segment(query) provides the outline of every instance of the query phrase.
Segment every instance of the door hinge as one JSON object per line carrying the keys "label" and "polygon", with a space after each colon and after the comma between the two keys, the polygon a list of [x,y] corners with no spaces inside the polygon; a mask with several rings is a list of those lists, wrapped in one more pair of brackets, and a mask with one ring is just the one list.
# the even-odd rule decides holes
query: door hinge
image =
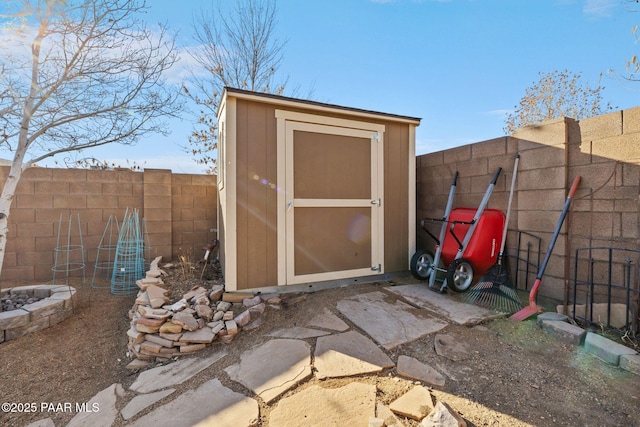
{"label": "door hinge", "polygon": [[381,206],[381,199],[380,198],[371,200],[371,205],[376,205]]}
{"label": "door hinge", "polygon": [[377,142],[380,142],[380,134],[377,132],[373,134],[371,138]]}
{"label": "door hinge", "polygon": [[381,271],[381,264],[376,265],[378,266],[372,266],[371,269],[373,271]]}

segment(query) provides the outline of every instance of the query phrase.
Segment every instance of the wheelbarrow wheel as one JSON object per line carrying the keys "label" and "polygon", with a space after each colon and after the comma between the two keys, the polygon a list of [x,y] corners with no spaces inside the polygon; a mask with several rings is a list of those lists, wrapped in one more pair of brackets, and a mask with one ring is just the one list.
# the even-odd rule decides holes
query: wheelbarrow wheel
{"label": "wheelbarrow wheel", "polygon": [[460,258],[453,261],[449,266],[447,270],[447,286],[452,288],[455,292],[463,292],[467,291],[473,282],[474,272],[473,267],[470,262],[462,258]]}
{"label": "wheelbarrow wheel", "polygon": [[432,252],[425,250],[418,250],[413,256],[410,264],[412,275],[416,278],[420,280],[426,280],[429,278],[433,271],[434,256]]}

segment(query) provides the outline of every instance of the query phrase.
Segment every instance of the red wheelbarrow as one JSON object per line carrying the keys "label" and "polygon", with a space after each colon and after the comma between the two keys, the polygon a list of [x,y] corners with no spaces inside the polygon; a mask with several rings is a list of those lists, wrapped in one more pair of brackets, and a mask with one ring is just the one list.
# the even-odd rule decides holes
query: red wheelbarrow
{"label": "red wheelbarrow", "polygon": [[[446,278],[439,290],[443,292],[447,286],[452,287],[454,291],[461,292],[468,290],[476,277],[480,277],[496,262],[502,241],[503,230],[505,226],[505,217],[502,211],[494,209],[485,209],[487,203],[494,186],[501,171],[499,167],[478,209],[466,208],[458,208],[451,210],[451,204],[455,190],[457,174],[454,178],[444,217],[440,219],[426,219],[422,221],[422,228],[436,241],[435,254],[427,250],[418,250],[411,259],[411,269],[413,276],[421,280],[429,280],[429,286],[434,288],[436,271],[446,272]],[[442,221],[443,223],[439,239],[425,227],[425,221]],[[440,260],[445,265],[445,269],[439,268]]]}

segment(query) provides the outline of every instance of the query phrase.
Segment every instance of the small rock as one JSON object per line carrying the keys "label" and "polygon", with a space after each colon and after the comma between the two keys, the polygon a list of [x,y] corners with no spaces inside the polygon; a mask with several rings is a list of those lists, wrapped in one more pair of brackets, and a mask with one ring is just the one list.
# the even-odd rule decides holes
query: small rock
{"label": "small rock", "polygon": [[166,333],[174,334],[178,334],[182,332],[182,327],[180,324],[174,323],[171,321],[167,321],[159,328],[159,332],[162,334],[168,334]]}
{"label": "small rock", "polygon": [[229,335],[234,335],[238,333],[238,328],[236,322],[232,320],[230,320],[225,322],[225,326],[227,331]]}
{"label": "small rock", "polygon": [[135,304],[142,305],[149,305],[150,303],[148,295],[146,291],[142,292],[140,292],[137,296],[135,302]]}
{"label": "small rock", "polygon": [[161,308],[165,303],[170,302],[166,296],[167,290],[156,285],[151,284],[147,287],[146,292],[148,296],[150,304],[152,308]]}
{"label": "small rock", "polygon": [[466,421],[455,411],[449,407],[449,405],[443,402],[439,401],[428,416],[423,419],[419,426],[422,427],[467,427]]}
{"label": "small rock", "polygon": [[161,337],[168,340],[176,342],[179,341],[182,335],[182,333],[165,333],[161,331],[159,335]]}
{"label": "small rock", "polygon": [[144,341],[141,345],[141,350],[144,350],[152,353],[156,353],[160,354],[160,350],[163,346],[159,344],[149,341]]}
{"label": "small rock", "polygon": [[249,308],[249,311],[253,314],[262,314],[264,311],[266,307],[267,306],[263,303],[259,303],[261,304],[258,304]]}
{"label": "small rock", "polygon": [[149,341],[160,345],[164,347],[170,348],[174,346],[174,341],[163,338],[158,335],[152,334],[146,334],[145,339],[147,341]]}
{"label": "small rock", "polygon": [[193,332],[185,332],[182,336],[180,342],[183,343],[203,343],[207,344],[212,342],[215,338],[215,334],[208,328],[204,328]]}
{"label": "small rock", "polygon": [[156,309],[146,306],[138,306],[138,312],[144,317],[152,319],[162,319],[164,320],[171,316],[171,314],[168,310],[161,308],[156,308]]}
{"label": "small rock", "polygon": [[246,325],[250,322],[251,318],[251,314],[249,310],[245,310],[245,311],[241,313],[233,319],[237,325],[237,326],[242,327]]}
{"label": "small rock", "polygon": [[190,345],[181,346],[180,349],[180,353],[188,353],[198,351],[203,349],[206,348],[206,344],[192,344]]}
{"label": "small rock", "polygon": [[256,296],[252,298],[247,298],[243,300],[243,305],[248,308],[252,307],[261,303],[262,302],[260,296]]}
{"label": "small rock", "polygon": [[212,320],[214,314],[213,310],[207,305],[197,304],[195,306],[196,313],[203,319],[208,322]]}
{"label": "small rock", "polygon": [[207,291],[203,287],[199,286],[193,286],[188,292],[183,295],[183,298],[188,301],[200,294],[205,294]]}
{"label": "small rock", "polygon": [[182,311],[183,310],[188,306],[185,298],[182,299],[172,305],[171,306],[170,310],[176,312]]}
{"label": "small rock", "polygon": [[217,285],[213,286],[209,294],[209,299],[212,301],[219,301],[222,296],[224,292],[224,287],[221,285]]}
{"label": "small rock", "polygon": [[225,321],[233,320],[234,316],[234,315],[233,311],[225,311],[222,320]]}
{"label": "small rock", "polygon": [[161,326],[150,326],[138,323],[137,325],[136,323],[136,328],[138,332],[147,333],[151,333],[151,334],[160,332],[159,331]]}
{"label": "small rock", "polygon": [[210,301],[208,297],[204,294],[200,294],[198,295],[192,299],[192,301],[195,306],[200,305],[207,305],[207,307],[210,303]]}
{"label": "small rock", "polygon": [[216,311],[213,316],[212,320],[214,321],[218,321],[222,320],[223,316],[224,316],[224,312],[222,311]]}
{"label": "small rock", "polygon": [[175,314],[172,319],[172,322],[179,325],[184,329],[188,331],[193,331],[198,329],[198,323],[196,319],[190,314],[183,311]]}
{"label": "small rock", "polygon": [[221,321],[217,321],[219,322],[213,322],[206,325],[210,327],[213,334],[218,334],[224,327],[224,323]]}
{"label": "small rock", "polygon": [[144,325],[154,327],[159,327],[166,322],[162,319],[152,319],[144,317],[139,317],[137,320],[137,324],[140,325]]}
{"label": "small rock", "polygon": [[427,415],[430,413],[434,406],[434,399],[429,390],[422,386],[417,386],[390,404],[389,408],[395,413],[415,420],[420,421]]}
{"label": "small rock", "polygon": [[445,382],[445,377],[430,366],[423,363],[416,359],[403,355],[398,356],[397,371],[399,374],[409,378],[416,379],[427,382],[427,383],[439,386],[444,386]]}
{"label": "small rock", "polygon": [[216,311],[220,311],[225,312],[229,310],[231,308],[232,304],[229,302],[224,301],[220,301],[216,306]]}

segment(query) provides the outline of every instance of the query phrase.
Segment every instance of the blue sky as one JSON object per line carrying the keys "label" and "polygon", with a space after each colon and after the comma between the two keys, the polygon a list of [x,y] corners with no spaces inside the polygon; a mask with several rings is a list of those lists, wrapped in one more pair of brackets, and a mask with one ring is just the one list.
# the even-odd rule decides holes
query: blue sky
{"label": "blue sky", "polygon": [[[633,12],[625,0],[284,0],[278,2],[278,37],[286,42],[280,73],[289,77],[289,90],[296,88],[304,95],[311,91],[313,99],[322,102],[423,118],[417,132],[417,153],[421,154],[502,136],[506,112],[512,110],[528,88],[539,78],[538,73],[565,69],[582,73],[584,80],[593,86],[600,83],[605,86],[604,97],[620,110],[640,105],[640,85],[621,82],[615,76],[624,71],[628,61],[640,48],[632,33],[632,27],[640,24],[640,12]],[[152,136],[140,141],[136,147],[114,146],[91,154],[110,160],[130,159],[150,168],[170,168],[179,173],[199,172],[203,169],[178,147],[185,145],[191,126],[186,115],[183,120],[170,123],[173,131],[170,137]],[[178,45],[182,48],[193,46],[191,23],[194,13],[211,3],[199,0],[150,0],[149,22],[164,22],[178,33]],[[234,0],[225,0],[225,7],[232,7]]]}

